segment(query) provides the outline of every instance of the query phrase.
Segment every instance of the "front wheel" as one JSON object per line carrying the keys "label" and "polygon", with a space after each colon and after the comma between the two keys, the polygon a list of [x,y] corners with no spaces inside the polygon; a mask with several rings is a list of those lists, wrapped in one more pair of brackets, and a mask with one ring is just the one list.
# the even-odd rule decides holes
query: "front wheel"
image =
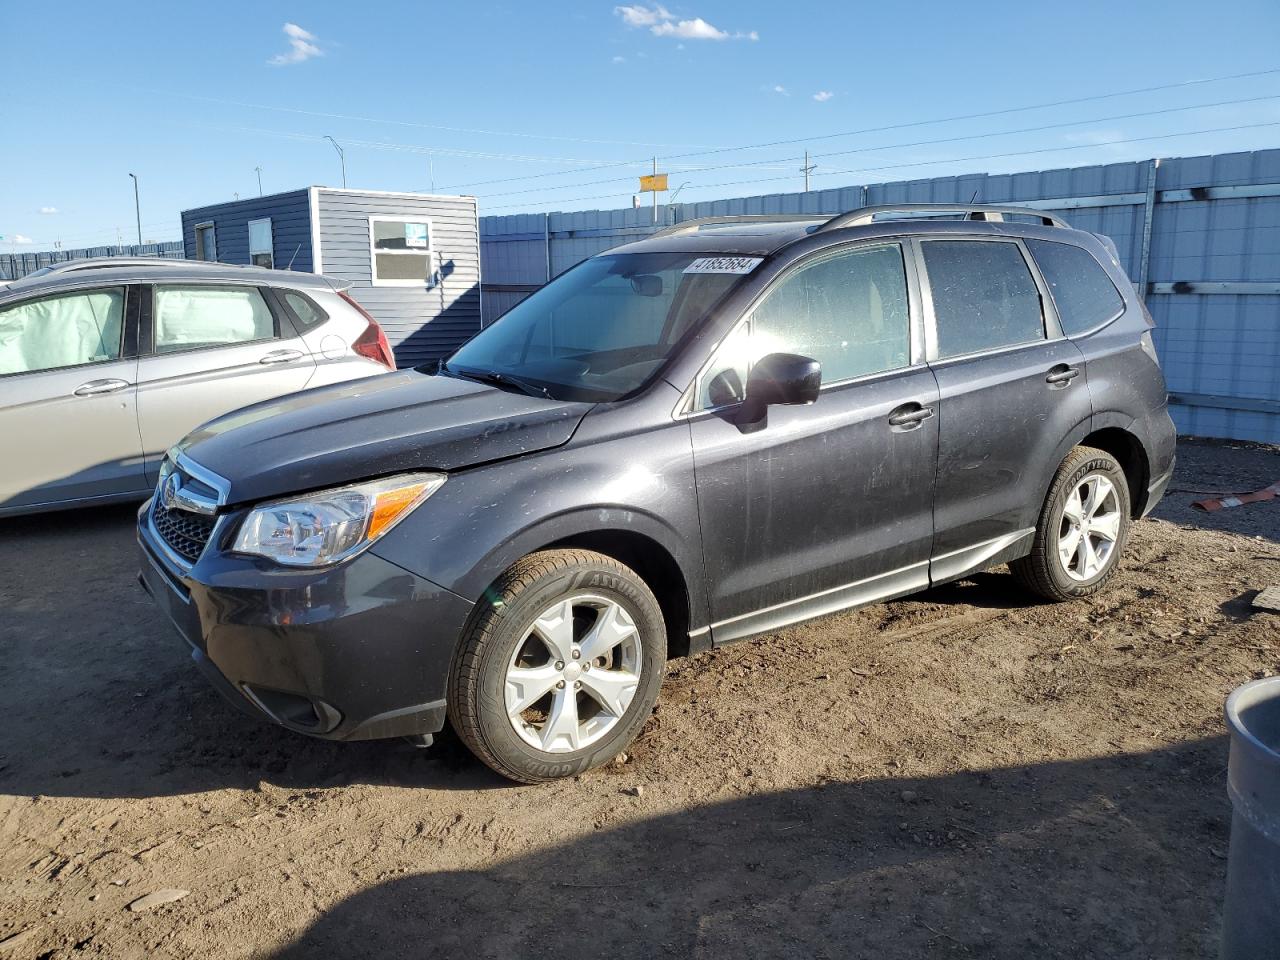
{"label": "front wheel", "polygon": [[1076,447],[1060,466],[1040,515],[1031,554],[1009,564],[1022,586],[1054,602],[1092,596],[1113,577],[1126,542],[1131,522],[1131,509],[1127,481],[1121,465],[1107,452],[1091,447]]}
{"label": "front wheel", "polygon": [[635,738],[657,699],[666,660],[666,632],[660,607],[644,581],[624,564],[592,551],[568,549],[537,552],[511,566],[486,596],[486,607],[472,620],[456,657],[450,682],[449,717],[456,731],[476,756],[504,777],[531,784],[572,775],[607,762]]}

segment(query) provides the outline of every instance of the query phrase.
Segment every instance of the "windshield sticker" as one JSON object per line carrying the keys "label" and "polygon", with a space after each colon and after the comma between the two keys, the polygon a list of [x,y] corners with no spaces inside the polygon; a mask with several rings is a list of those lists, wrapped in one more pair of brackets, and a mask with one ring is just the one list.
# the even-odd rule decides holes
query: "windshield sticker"
{"label": "windshield sticker", "polygon": [[749,273],[757,267],[764,259],[759,257],[731,257],[723,256],[696,259],[683,270],[683,274],[727,274],[744,275]]}

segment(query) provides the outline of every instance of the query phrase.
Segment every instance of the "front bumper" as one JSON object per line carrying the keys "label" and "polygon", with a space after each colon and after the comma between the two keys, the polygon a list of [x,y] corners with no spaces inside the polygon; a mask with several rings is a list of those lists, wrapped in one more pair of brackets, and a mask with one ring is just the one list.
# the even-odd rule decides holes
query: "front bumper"
{"label": "front bumper", "polygon": [[444,726],[448,674],[456,645],[473,606],[470,602],[369,552],[333,567],[316,570],[289,570],[258,559],[221,554],[213,542],[191,569],[180,566],[156,540],[147,519],[148,503],[140,510],[137,534],[141,563],[139,580],[191,648],[193,659],[216,689],[243,711],[308,735],[341,741],[431,734]]}

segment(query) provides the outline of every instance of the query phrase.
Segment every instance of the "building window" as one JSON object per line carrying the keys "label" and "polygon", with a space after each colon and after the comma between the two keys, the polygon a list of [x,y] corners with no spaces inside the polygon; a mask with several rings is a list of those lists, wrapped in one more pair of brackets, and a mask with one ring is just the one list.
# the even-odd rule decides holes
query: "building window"
{"label": "building window", "polygon": [[252,220],[248,221],[250,261],[253,265],[270,269],[274,268],[272,222],[270,218]]}
{"label": "building window", "polygon": [[376,285],[415,286],[425,285],[432,270],[433,252],[430,221],[371,217],[369,222],[372,266],[372,282]]}
{"label": "building window", "polygon": [[194,227],[195,237],[195,259],[203,261],[216,261],[217,257],[215,231],[214,222],[199,223]]}

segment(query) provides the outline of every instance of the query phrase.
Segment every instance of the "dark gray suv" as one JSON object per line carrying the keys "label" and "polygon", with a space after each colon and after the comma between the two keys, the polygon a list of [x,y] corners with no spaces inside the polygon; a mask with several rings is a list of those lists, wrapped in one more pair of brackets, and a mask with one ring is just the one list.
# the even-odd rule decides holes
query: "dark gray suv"
{"label": "dark gray suv", "polygon": [[534,294],[437,365],[262,402],[208,423],[169,451],[154,498],[138,513],[143,584],[176,624],[208,678],[241,708],[302,733],[343,740],[406,736],[425,746],[448,719],[475,754],[505,776],[528,783],[577,773],[608,760],[630,742],[652,710],[667,660],[849,607],[911,593],[1007,562],[1019,583],[1052,601],[1090,596],[1113,576],[1132,521],[1156,505],[1172,473],[1175,437],[1146,312],[1108,242],[1042,212],[1011,207],[870,207],[832,218],[752,217],[689,222],[587,260]]}

